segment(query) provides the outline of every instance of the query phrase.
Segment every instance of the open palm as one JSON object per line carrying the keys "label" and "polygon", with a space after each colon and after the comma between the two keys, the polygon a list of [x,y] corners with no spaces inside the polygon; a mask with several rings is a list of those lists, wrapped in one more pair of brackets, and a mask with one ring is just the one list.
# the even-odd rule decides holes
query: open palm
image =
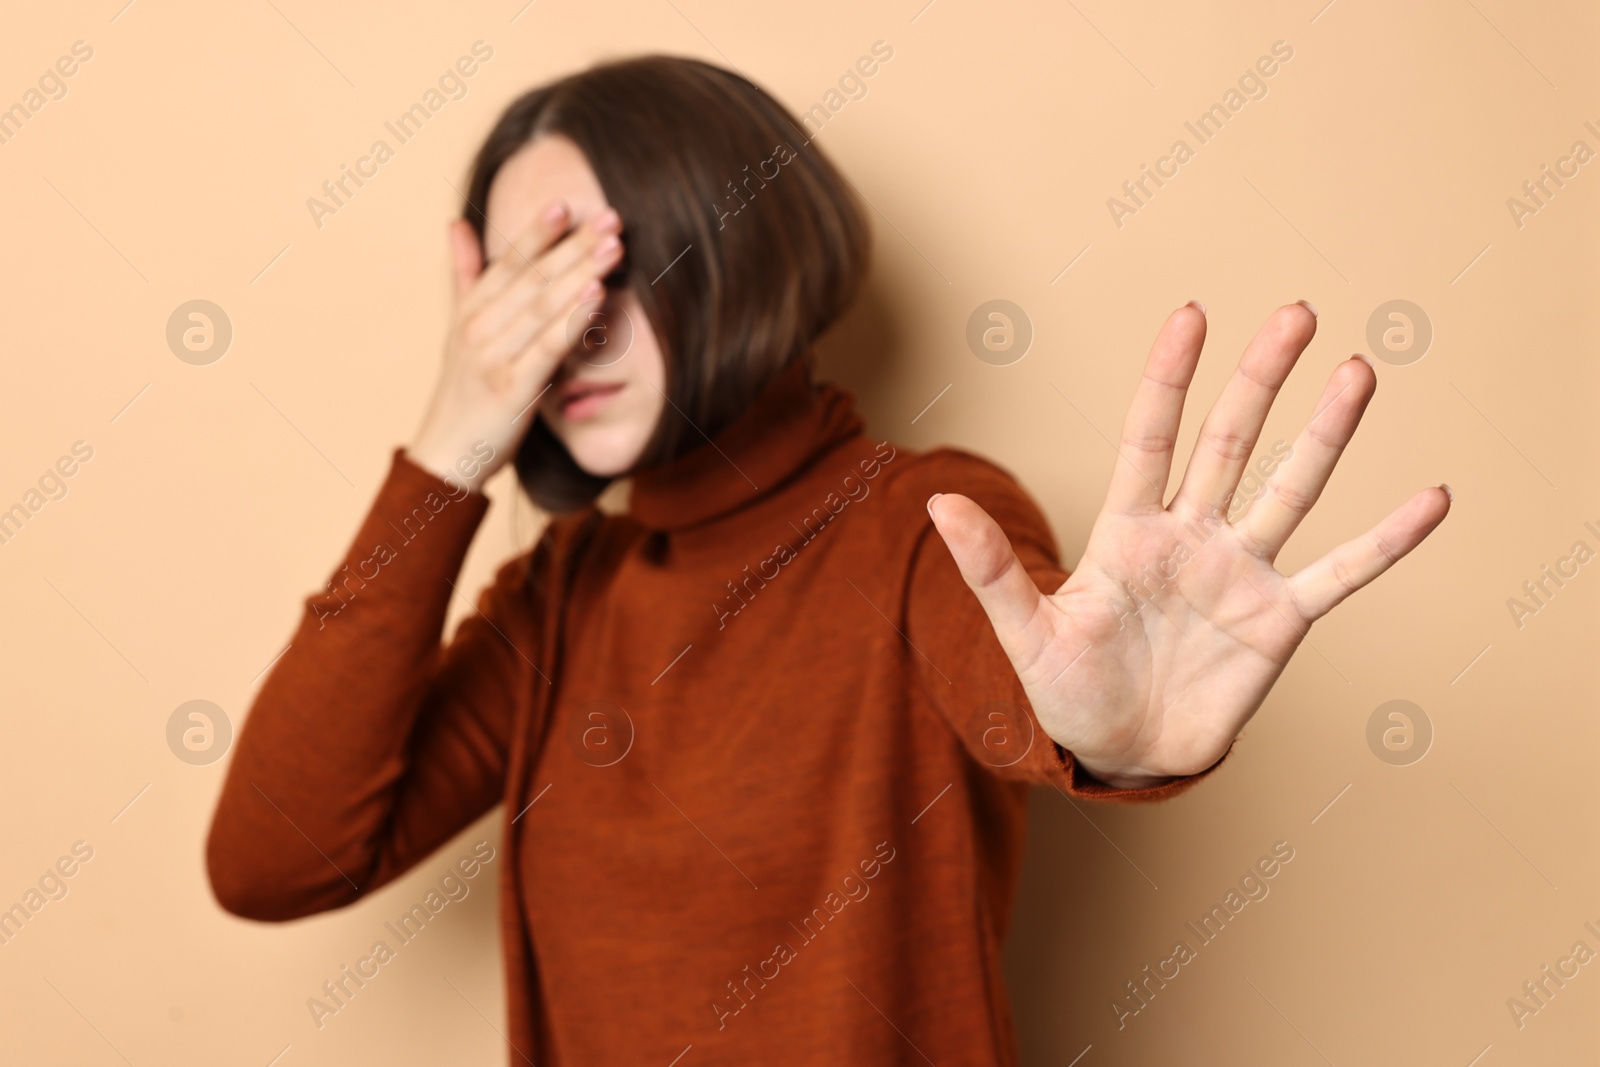
{"label": "open palm", "polygon": [[1183,406],[1207,329],[1204,311],[1191,303],[1171,314],[1153,346],[1124,427],[1110,490],[1077,568],[1055,593],[1041,594],[995,521],[966,496],[941,493],[928,508],[969,586],[979,598],[1045,731],[1093,775],[1113,785],[1137,786],[1204,770],[1218,759],[1264,700],[1312,623],[1412,550],[1442,521],[1450,507],[1445,486],[1422,490],[1367,533],[1338,547],[1291,576],[1277,571],[1274,558],[1321,493],[1376,387],[1375,371],[1361,356],[1337,366],[1313,416],[1249,508],[1230,522],[1229,510],[1277,392],[1315,332],[1316,315],[1301,303],[1277,309],[1250,344],[1203,426],[1180,487],[1170,503],[1164,503]]}

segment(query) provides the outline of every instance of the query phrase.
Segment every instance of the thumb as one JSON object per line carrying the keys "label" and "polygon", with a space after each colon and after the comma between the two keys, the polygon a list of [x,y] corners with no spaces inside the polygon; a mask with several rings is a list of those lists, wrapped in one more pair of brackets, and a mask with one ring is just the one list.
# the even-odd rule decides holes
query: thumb
{"label": "thumb", "polygon": [[1007,651],[1035,614],[1043,595],[1018,558],[1003,530],[977,503],[960,494],[935,494],[926,504],[934,525],[950,551],[965,582],[978,598]]}
{"label": "thumb", "polygon": [[447,238],[451,254],[457,301],[463,299],[482,272],[482,251],[476,233],[465,219],[453,219],[447,229]]}

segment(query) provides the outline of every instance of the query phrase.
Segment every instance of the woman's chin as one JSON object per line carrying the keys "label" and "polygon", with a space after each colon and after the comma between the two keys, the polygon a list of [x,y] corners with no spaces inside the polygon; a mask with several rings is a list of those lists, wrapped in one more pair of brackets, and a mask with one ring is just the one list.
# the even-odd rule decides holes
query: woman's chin
{"label": "woman's chin", "polygon": [[586,473],[597,478],[616,478],[627,474],[633,464],[611,462],[601,463],[592,463],[579,460],[578,465]]}
{"label": "woman's chin", "polygon": [[642,451],[643,442],[614,440],[610,435],[596,435],[596,439],[590,439],[587,433],[563,441],[579,468],[594,477],[615,478],[627,474],[635,465]]}

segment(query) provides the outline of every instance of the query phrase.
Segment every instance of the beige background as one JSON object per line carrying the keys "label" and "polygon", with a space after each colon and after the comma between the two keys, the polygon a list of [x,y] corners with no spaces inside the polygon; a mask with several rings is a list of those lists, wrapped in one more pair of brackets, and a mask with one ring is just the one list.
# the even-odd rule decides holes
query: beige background
{"label": "beige background", "polygon": [[[818,137],[873,206],[877,264],[861,303],[823,346],[829,372],[857,391],[875,432],[917,447],[952,442],[996,458],[1038,496],[1073,563],[1104,493],[1114,435],[1153,333],[1172,306],[1200,297],[1212,323],[1187,439],[1246,341],[1274,306],[1305,296],[1320,306],[1320,330],[1262,439],[1293,438],[1336,361],[1364,348],[1368,315],[1395,297],[1424,307],[1437,335],[1421,362],[1379,366],[1380,391],[1323,502],[1283,558],[1290,568],[1363,529],[1417,488],[1447,479],[1458,493],[1452,517],[1416,556],[1318,625],[1219,777],[1170,805],[1128,810],[1036,795],[1030,855],[1007,963],[1026,1060],[1034,1064],[1573,1064],[1600,1060],[1600,962],[1589,965],[1519,1030],[1505,1002],[1600,923],[1594,783],[1598,564],[1589,565],[1519,631],[1505,601],[1597,524],[1595,243],[1600,163],[1590,163],[1519,229],[1505,202],[1580,139],[1600,151],[1594,11],[1574,2],[1531,9],[1507,1],[1176,5],[1165,15],[1113,3],[937,3],[505,2],[350,9],[290,0],[220,4],[104,1],[31,7],[0,35],[0,105],[16,100],[80,38],[95,55],[0,153],[5,230],[0,506],[10,506],[80,438],[95,454],[0,553],[5,703],[0,907],[11,904],[80,839],[95,856],[0,954],[0,1027],[7,1063],[140,1064],[501,1063],[502,996],[491,877],[319,1032],[304,1003],[474,841],[499,835],[497,812],[398,884],[346,911],[279,928],[232,920],[213,904],[202,871],[202,840],[226,762],[191,767],[168,751],[164,725],[179,703],[208,698],[238,721],[310,592],[338,557],[426,397],[448,309],[443,231],[474,145],[514,93],[598,57],[662,49],[737,65],[798,111],[814,105],[881,38],[895,54]],[[1109,1002],[1279,840],[1296,850],[1270,890],[1120,1032]],[[480,38],[495,58],[320,231],[304,203]],[[1281,39],[1295,56],[1138,214],[1115,227],[1105,202]],[[1027,357],[1005,368],[979,362],[962,340],[968,314],[992,297],[1019,303],[1037,330]],[[179,362],[163,341],[168,314],[193,297],[218,302],[236,330],[227,356],[207,367]],[[1427,758],[1404,768],[1381,763],[1364,740],[1372,709],[1396,697],[1420,704],[1436,730]],[[461,585],[474,592],[538,527],[503,476]]]}

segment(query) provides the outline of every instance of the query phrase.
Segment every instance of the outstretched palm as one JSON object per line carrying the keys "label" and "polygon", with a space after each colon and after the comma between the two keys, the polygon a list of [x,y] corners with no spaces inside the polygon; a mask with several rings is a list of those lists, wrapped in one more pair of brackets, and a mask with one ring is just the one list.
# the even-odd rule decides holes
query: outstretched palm
{"label": "outstretched palm", "polygon": [[1054,594],[1040,594],[997,524],[971,499],[953,494],[937,496],[929,508],[964,577],[985,609],[1045,731],[1095,776],[1116,785],[1137,785],[1200,771],[1217,760],[1258,708],[1313,622],[1417,546],[1443,519],[1450,505],[1445,487],[1423,490],[1361,537],[1339,546],[1292,576],[1276,571],[1273,560],[1322,490],[1377,384],[1371,365],[1355,356],[1336,368],[1313,416],[1256,500],[1232,522],[1227,515],[1272,403],[1315,330],[1315,315],[1297,303],[1275,311],[1247,349],[1203,426],[1190,463],[1172,503],[1163,506],[1184,399],[1199,358],[1206,327],[1203,311],[1189,304],[1171,314],[1155,343],[1127,418],[1108,496],[1075,572]]}

